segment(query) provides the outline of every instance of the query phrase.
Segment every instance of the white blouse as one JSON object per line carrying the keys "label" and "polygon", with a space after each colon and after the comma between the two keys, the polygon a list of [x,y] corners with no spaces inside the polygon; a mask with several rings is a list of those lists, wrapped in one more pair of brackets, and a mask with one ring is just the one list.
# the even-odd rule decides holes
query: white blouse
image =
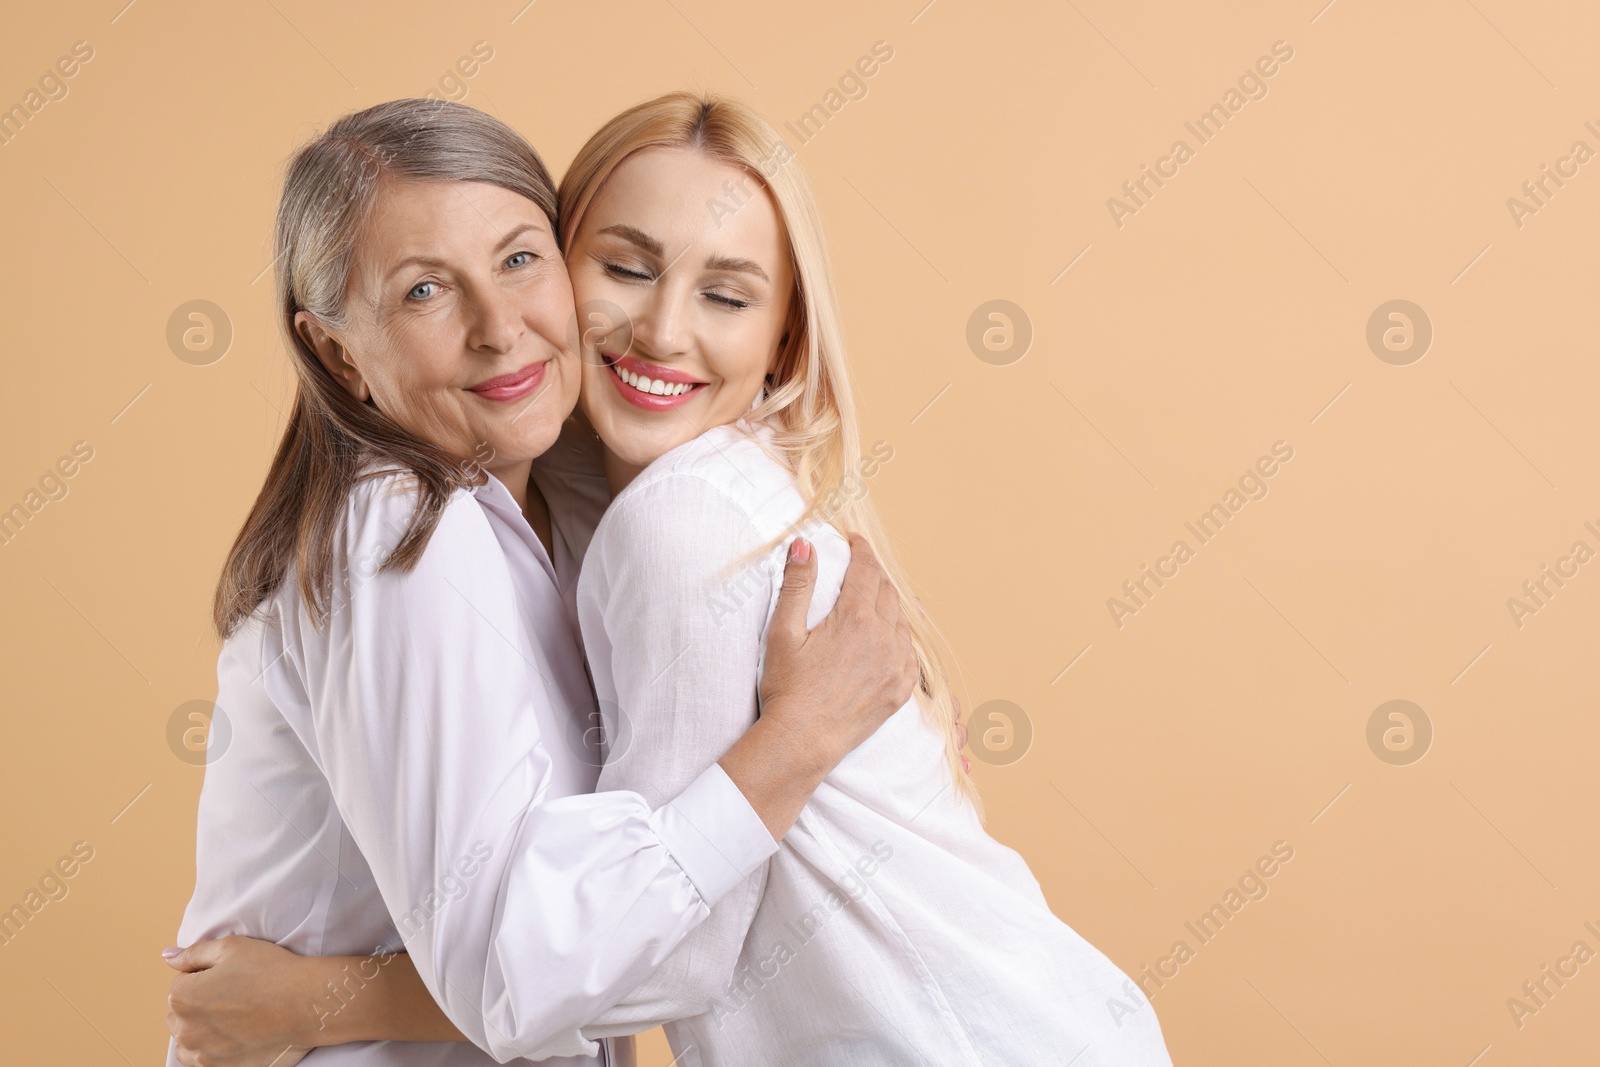
{"label": "white blouse", "polygon": [[[335,1012],[403,945],[436,1001],[474,1044],[361,1043],[320,1049],[309,1056],[317,1064],[480,1065],[517,1059],[593,1065],[603,1053],[580,1027],[638,1013],[626,996],[709,914],[710,906],[759,868],[777,846],[738,788],[713,761],[670,796],[618,791],[596,793],[595,712],[572,610],[577,566],[588,538],[595,494],[572,496],[548,470],[534,474],[556,515],[556,561],[550,558],[500,481],[453,495],[416,567],[408,573],[376,572],[408,521],[415,499],[406,475],[390,474],[362,484],[351,494],[340,536],[332,617],[315,629],[303,609],[294,574],[221,649],[217,704],[232,727],[231,744],[208,766],[199,805],[196,889],[179,928],[180,945],[236,933],[272,940],[304,955],[374,955],[321,1003]],[[693,1007],[667,1002],[668,1018]]]}
{"label": "white blouse", "polygon": [[[1038,884],[1019,854],[991,839],[949,781],[941,731],[913,698],[828,776],[768,864],[740,882],[633,996],[643,1019],[665,997],[698,999],[698,1014],[666,1027],[679,1067],[955,1065],[1071,1063],[1076,1067],[1171,1065],[1154,1010],[1133,981],[1050,911]],[[658,805],[693,783],[756,718],[765,635],[782,581],[787,535],[804,510],[791,473],[744,432],[732,426],[715,429],[656,460],[618,496],[593,536],[578,587],[579,617],[611,749],[600,777],[600,788],[634,790]],[[800,530],[815,544],[820,568],[809,620],[813,627],[833,608],[849,558],[848,542],[829,525]],[[749,560],[749,554],[777,537],[781,543]]]}

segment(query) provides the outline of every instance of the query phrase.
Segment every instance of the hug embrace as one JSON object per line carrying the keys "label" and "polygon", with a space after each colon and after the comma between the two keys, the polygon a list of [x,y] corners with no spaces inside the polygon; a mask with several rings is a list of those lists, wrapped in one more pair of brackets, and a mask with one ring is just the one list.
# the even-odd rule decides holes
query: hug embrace
{"label": "hug embrace", "polygon": [[[632,1034],[664,1025],[678,1065],[1170,1065],[1155,1010],[1120,969],[1053,914],[1023,858],[986,834],[964,758],[948,653],[891,556],[867,494],[848,491],[865,461],[819,212],[796,162],[764,168],[781,138],[741,102],[675,92],[620,113],[584,144],[557,190],[535,150],[506,124],[460,103],[398,99],[341,118],[290,160],[276,222],[276,310],[298,378],[293,411],[261,491],[226,562],[215,599],[219,696],[234,731],[227,757],[208,765],[198,813],[197,879],[171,962],[170,1064],[460,1064],[632,1064]],[[706,210],[732,187],[748,192],[733,213]]]}

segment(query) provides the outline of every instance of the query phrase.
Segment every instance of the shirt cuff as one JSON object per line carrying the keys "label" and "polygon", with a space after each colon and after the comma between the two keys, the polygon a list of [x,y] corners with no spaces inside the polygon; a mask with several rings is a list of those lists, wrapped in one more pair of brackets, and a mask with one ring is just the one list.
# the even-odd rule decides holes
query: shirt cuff
{"label": "shirt cuff", "polygon": [[738,787],[719,764],[714,763],[672,801],[651,813],[650,821],[657,834],[709,907],[753,872],[779,848],[763,822]]}

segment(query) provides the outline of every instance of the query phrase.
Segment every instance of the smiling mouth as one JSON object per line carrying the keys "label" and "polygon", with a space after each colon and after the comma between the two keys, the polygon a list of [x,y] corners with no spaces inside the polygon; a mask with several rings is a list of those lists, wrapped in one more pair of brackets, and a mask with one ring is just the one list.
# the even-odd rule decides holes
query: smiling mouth
{"label": "smiling mouth", "polygon": [[518,400],[534,392],[544,380],[548,361],[540,361],[526,366],[516,371],[487,380],[467,390],[490,401],[503,402]]}
{"label": "smiling mouth", "polygon": [[636,406],[649,410],[664,410],[685,402],[693,393],[707,385],[680,372],[643,363],[632,356],[617,357],[601,352],[601,356],[607,367],[611,379],[623,398]]}

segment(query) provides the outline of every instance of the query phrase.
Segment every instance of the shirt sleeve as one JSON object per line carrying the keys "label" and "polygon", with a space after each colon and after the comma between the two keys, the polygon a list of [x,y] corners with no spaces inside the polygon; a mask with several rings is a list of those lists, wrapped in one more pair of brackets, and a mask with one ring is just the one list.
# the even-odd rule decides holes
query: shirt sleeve
{"label": "shirt sleeve", "polygon": [[519,609],[507,559],[482,505],[464,491],[452,497],[417,565],[410,572],[376,571],[414,507],[415,494],[395,491],[393,475],[387,482],[362,484],[353,495],[331,618],[314,630],[302,611],[291,652],[297,653],[312,725],[307,743],[326,775],[338,808],[430,993],[464,1034],[498,1060],[593,1054],[597,1048],[579,1029],[658,967],[716,902],[758,868],[777,847],[734,783],[714,764],[656,806],[636,792],[615,791],[557,798],[546,795],[551,761],[540,739],[534,702],[558,699],[540,648]]}
{"label": "shirt sleeve", "polygon": [[[592,603],[585,589],[584,624],[604,626],[604,635],[585,634],[591,651],[606,650],[594,664],[607,736],[617,740],[602,769],[599,788],[636,791],[653,802],[676,794],[705,771],[756,720],[762,643],[770,602],[775,550],[751,556],[764,543],[741,506],[721,490],[694,475],[672,475],[623,495],[614,505],[586,561],[600,603]],[[729,984],[765,887],[766,863],[738,883],[645,981],[584,1029],[592,1037],[638,1032],[671,1020],[703,1014]]]}

